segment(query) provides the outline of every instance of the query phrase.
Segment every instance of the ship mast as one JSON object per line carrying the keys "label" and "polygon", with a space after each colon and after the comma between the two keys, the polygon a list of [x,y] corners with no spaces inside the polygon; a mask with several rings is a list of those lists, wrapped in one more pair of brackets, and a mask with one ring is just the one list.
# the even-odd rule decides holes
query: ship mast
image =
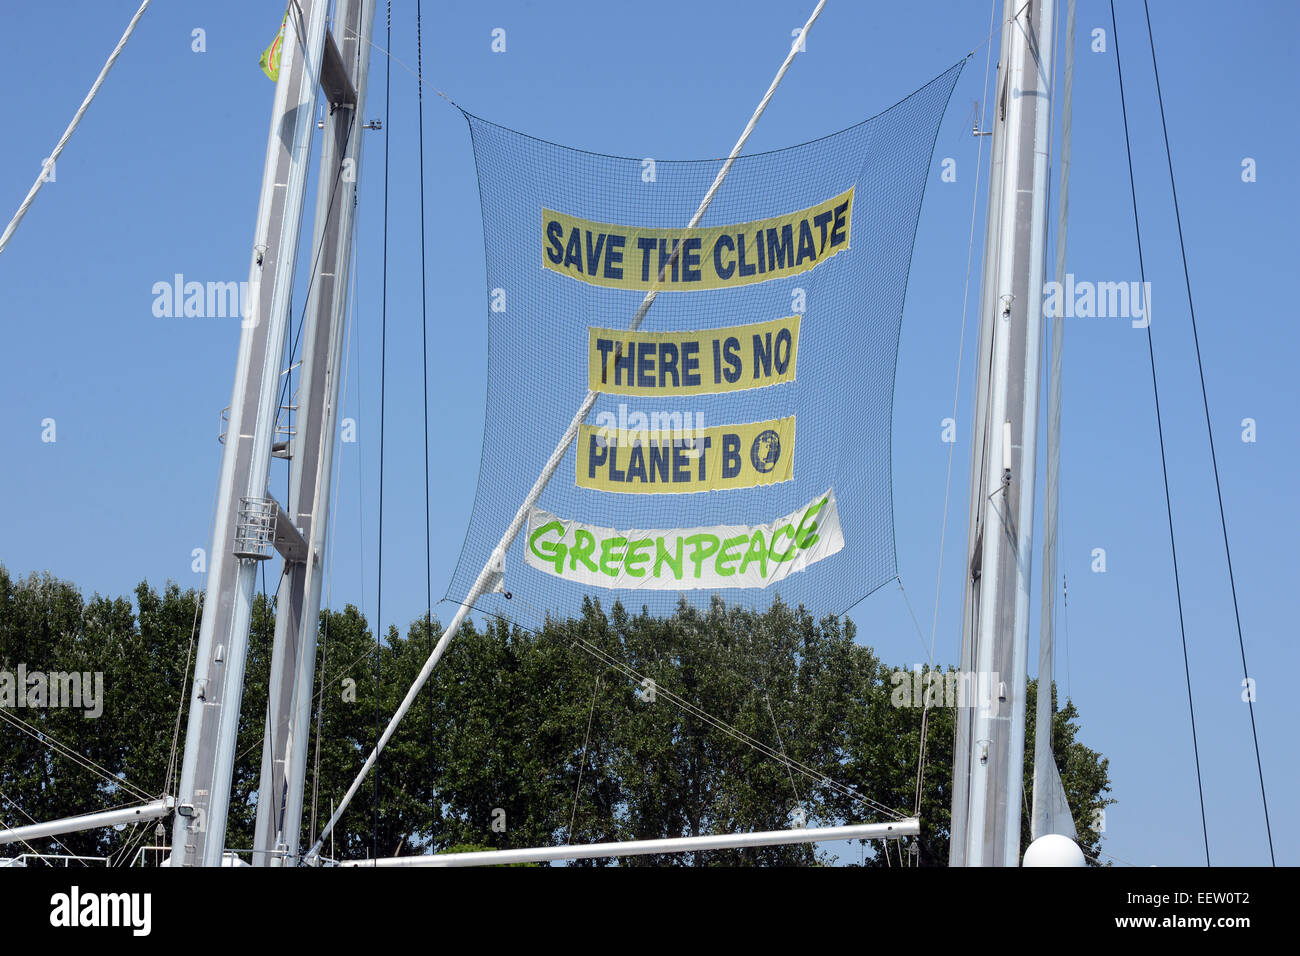
{"label": "ship mast", "polygon": [[[336,423],[342,308],[347,299],[355,186],[359,171],[362,104],[374,0],[338,0],[338,43],[327,29],[327,0],[297,0],[290,4],[272,112],[243,323],[223,457],[173,837],[172,865],[220,866],[222,861],[252,608],[259,564],[277,550],[284,560],[273,651],[268,728],[259,803],[255,863],[278,862],[284,847],[296,844],[302,801],[302,787]],[[319,90],[324,90],[328,108],[310,267],[312,271],[296,431],[285,427],[284,418],[295,402],[281,398],[285,346]],[[282,505],[270,494],[268,482],[272,457],[291,458],[291,498]]]}
{"label": "ship mast", "polygon": [[375,0],[338,0],[335,12],[338,64],[330,71],[331,44],[326,45],[327,68],[321,83],[332,104],[326,114],[312,243],[314,277],[307,304],[290,475],[289,517],[311,542],[307,561],[288,561],[280,580],[268,695],[267,735],[264,743],[254,844],[254,866],[279,866],[298,853],[314,692],[314,677],[338,414],[358,175],[361,162],[366,81],[372,44],[360,40],[372,36]]}
{"label": "ship mast", "polygon": [[950,863],[957,866],[1013,866],[1019,864],[1025,735],[1027,666],[1038,414],[1051,93],[1054,0],[1005,0],[992,126],[992,157],[980,305],[981,326],[974,412],[972,471],[961,669],[977,692],[958,709],[954,767]]}

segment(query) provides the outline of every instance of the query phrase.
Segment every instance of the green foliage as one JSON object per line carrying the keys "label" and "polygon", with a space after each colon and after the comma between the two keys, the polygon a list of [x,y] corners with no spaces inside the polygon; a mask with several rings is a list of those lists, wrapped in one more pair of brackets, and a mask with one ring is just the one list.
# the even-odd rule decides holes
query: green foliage
{"label": "green foliage", "polygon": [[[704,611],[682,604],[666,619],[586,601],[580,616],[532,632],[500,620],[463,627],[334,833],[333,853],[338,859],[653,838],[790,827],[800,814],[810,827],[880,819],[875,806],[912,813],[923,710],[891,702],[892,675],[846,620],[814,617],[778,601],[762,614],[714,603]],[[56,708],[8,710],[0,726],[0,822],[56,818],[133,801],[122,785],[53,752],[24,730],[47,734],[153,796],[174,789],[183,750],[191,645],[200,595],[171,583],[160,593],[141,583],[132,602],[95,596],[85,602],[76,588],[45,575],[15,582],[0,566],[0,670],[103,671],[105,700],[102,717]],[[404,635],[391,626],[379,648],[363,614],[349,606],[322,612],[303,826],[304,847],[330,815],[442,633],[438,621],[415,621]],[[275,601],[259,596],[254,605],[227,845],[246,849],[254,835]],[[940,706],[929,709],[917,862],[946,865],[955,710]],[[1106,760],[1076,740],[1078,714],[1069,701],[1054,717],[1059,768],[1087,850],[1095,857],[1101,837],[1084,829],[1110,800]],[[834,862],[808,845],[627,858],[621,865],[813,865]],[[102,855],[125,852],[140,834],[131,830],[82,832],[35,843],[37,850]],[[793,770],[750,745],[750,739],[796,763]],[[876,843],[863,853],[866,865],[887,865]],[[1028,735],[1032,739],[1034,686],[1030,684]],[[609,860],[586,860],[578,866],[610,866]]]}
{"label": "green foliage", "polygon": [[[491,851],[491,847],[462,844],[458,844],[441,850],[440,853],[449,854]],[[537,867],[541,864],[535,863],[522,863],[498,864],[502,866],[513,867]]]}
{"label": "green foliage", "polygon": [[[119,782],[124,779],[153,797],[163,793],[197,596],[171,584],[160,594],[142,585],[137,591],[138,612],[127,599],[95,596],[84,602],[77,588],[42,574],[15,582],[0,565],[0,671],[14,672],[21,663],[30,671],[103,673],[103,714],[91,719],[81,708],[8,708],[0,725],[0,815],[6,826],[102,810],[139,800]],[[36,843],[37,850],[102,856],[124,848],[126,834],[96,829]],[[34,735],[47,735],[78,753],[77,761],[56,754]],[[108,779],[85,764],[92,763],[106,770]]]}

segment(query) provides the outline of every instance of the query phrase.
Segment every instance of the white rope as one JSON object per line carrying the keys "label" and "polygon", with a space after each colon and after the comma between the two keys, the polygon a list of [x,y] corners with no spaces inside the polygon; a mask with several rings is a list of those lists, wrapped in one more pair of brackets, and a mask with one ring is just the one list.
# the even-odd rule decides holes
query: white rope
{"label": "white rope", "polygon": [[87,95],[49,157],[44,163],[39,175],[0,238],[0,252],[3,252],[46,180],[47,170],[53,169],[66,144],[76,129],[141,18],[153,0],[144,0],[128,25],[125,32],[107,60]]}
{"label": "white rope", "polygon": [[[504,566],[505,555],[524,525],[530,512],[560,464],[595,403],[599,393],[589,390],[585,398],[528,494],[471,588],[454,618],[448,626],[329,821],[306,856],[308,862],[319,855],[324,840],[339,820],[400,722],[436,666],[476,600],[489,590],[498,574],[496,568]],[[774,78],[686,228],[695,228],[703,217],[805,40],[807,33],[824,8],[826,0],[819,0]],[[629,325],[629,331],[637,330],[658,294],[657,287],[649,290]],[[660,270],[660,282],[676,256]]]}

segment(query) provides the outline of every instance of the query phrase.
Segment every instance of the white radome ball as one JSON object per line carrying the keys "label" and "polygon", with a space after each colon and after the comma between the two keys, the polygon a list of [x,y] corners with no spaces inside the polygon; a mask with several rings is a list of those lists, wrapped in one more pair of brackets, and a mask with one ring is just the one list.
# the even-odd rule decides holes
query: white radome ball
{"label": "white radome ball", "polygon": [[1063,835],[1055,834],[1047,834],[1032,842],[1024,854],[1023,867],[1084,867],[1086,863],[1083,853],[1076,843]]}

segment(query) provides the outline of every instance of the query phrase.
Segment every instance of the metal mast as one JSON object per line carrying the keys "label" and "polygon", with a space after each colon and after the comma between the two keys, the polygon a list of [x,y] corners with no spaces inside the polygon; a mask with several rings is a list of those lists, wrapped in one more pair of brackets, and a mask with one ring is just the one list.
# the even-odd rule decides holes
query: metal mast
{"label": "metal mast", "polygon": [[278,866],[298,851],[311,720],[316,654],[340,389],[357,183],[360,168],[365,99],[375,7],[374,0],[338,0],[335,14],[337,46],[326,40],[326,70],[321,80],[331,101],[324,132],[312,243],[313,275],[305,321],[296,428],[290,439],[290,518],[311,546],[299,561],[287,558],[280,581],[268,697],[267,732],[264,744],[254,844],[254,866]]}
{"label": "metal mast", "polygon": [[250,301],[246,302],[223,457],[205,597],[173,834],[172,866],[221,866],[257,568],[276,548],[289,565],[307,560],[311,546],[267,488],[271,457],[293,452],[278,429],[282,410],[278,400],[319,83],[323,83],[333,103],[339,103],[351,87],[340,71],[343,62],[326,29],[327,0],[297,0],[290,4],[273,107],[250,268]]}
{"label": "metal mast", "polygon": [[1015,866],[1019,863],[1025,731],[1025,708],[1037,434],[1050,111],[1054,0],[1005,0],[993,120],[993,149],[982,283],[979,370],[976,386],[968,558],[961,669],[981,692],[959,709],[955,751],[950,864]]}

